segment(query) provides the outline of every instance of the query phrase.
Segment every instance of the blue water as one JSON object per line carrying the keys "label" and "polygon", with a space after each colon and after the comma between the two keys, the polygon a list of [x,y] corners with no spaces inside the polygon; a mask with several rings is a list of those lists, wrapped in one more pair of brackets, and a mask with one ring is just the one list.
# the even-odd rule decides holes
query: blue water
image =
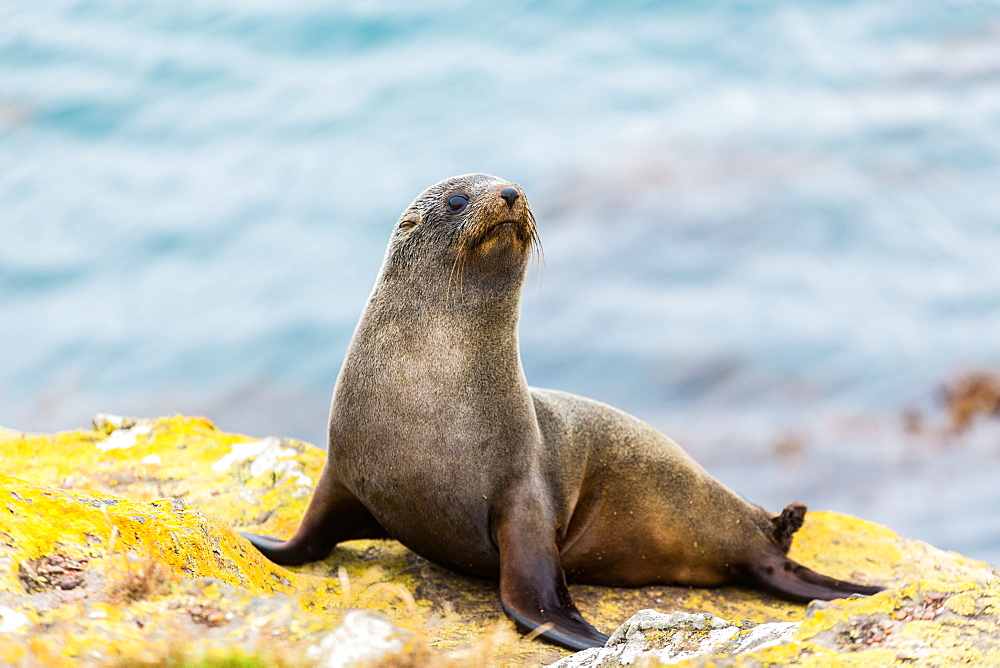
{"label": "blue water", "polygon": [[[0,8],[0,425],[46,431],[83,426],[94,412],[207,414],[225,429],[322,441],[330,389],[397,215],[420,190],[446,176],[473,171],[493,172],[523,185],[539,221],[546,262],[527,287],[520,339],[529,382],[595,396],[638,414],[671,433],[680,428],[695,453],[711,460],[732,443],[766,443],[836,415],[870,413],[892,419],[904,409],[931,407],[938,385],[958,369],[1000,364],[1000,2],[872,0],[849,2],[481,3],[295,2],[11,2]],[[947,535],[901,503],[866,504],[849,471],[825,483],[800,473],[784,477],[790,495],[868,515],[925,538],[1000,562],[1000,525]],[[841,436],[814,435],[810,471],[822,473],[843,444]],[[732,473],[731,484],[766,497],[759,473]],[[977,470],[1000,476],[1000,453],[967,455]],[[904,490],[915,481],[891,465],[884,473]],[[976,488],[957,476],[946,489]],[[982,512],[1000,516],[1000,497]]]}

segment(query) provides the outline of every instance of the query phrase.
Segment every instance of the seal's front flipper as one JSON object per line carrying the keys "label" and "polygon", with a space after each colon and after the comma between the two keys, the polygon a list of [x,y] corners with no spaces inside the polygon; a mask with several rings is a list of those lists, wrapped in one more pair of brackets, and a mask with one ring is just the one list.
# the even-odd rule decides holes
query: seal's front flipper
{"label": "seal's front flipper", "polygon": [[260,552],[271,561],[283,565],[295,565],[304,563],[310,559],[304,558],[300,559],[295,553],[287,548],[288,541],[284,541],[272,537],[240,531],[239,535],[247,540]]}
{"label": "seal's front flipper", "polygon": [[535,619],[517,610],[501,595],[501,603],[505,612],[515,623],[520,631],[529,632],[546,625],[551,626],[536,637],[575,651],[579,651],[595,647],[603,647],[609,638],[606,634],[601,633],[583,619],[571,604],[575,616],[551,614],[543,615],[544,621],[540,621],[537,615]]}
{"label": "seal's front flipper", "polygon": [[362,503],[324,471],[301,523],[294,536],[286,541],[250,533],[239,534],[250,541],[267,559],[282,565],[296,565],[325,558],[337,543],[347,540],[362,538],[387,538],[388,534]]}
{"label": "seal's front flipper", "polygon": [[788,600],[803,602],[814,600],[830,600],[847,597],[853,594],[872,595],[883,591],[884,587],[857,584],[832,578],[816,572],[781,555],[774,555],[751,564],[747,569],[747,574],[750,581],[754,586],[777,595]]}
{"label": "seal's front flipper", "polygon": [[511,514],[495,523],[495,535],[500,554],[500,593],[503,610],[522,631],[533,631],[544,625],[552,626],[539,634],[540,638],[576,651],[605,645],[609,637],[586,622],[570,599],[563,570],[560,564],[553,533],[537,526],[531,521],[517,522]]}

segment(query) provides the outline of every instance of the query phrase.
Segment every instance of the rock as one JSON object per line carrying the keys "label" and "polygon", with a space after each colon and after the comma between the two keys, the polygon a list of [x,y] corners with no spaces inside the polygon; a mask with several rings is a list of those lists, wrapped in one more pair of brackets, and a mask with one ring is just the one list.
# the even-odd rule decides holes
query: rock
{"label": "rock", "polygon": [[343,615],[340,625],[307,650],[307,656],[314,661],[319,668],[347,668],[360,664],[384,661],[393,655],[406,654],[407,645],[413,642],[413,635],[392,624],[377,614],[369,611],[351,610]]}
{"label": "rock", "polygon": [[0,606],[0,633],[13,633],[17,631],[26,630],[30,623],[29,618],[22,613],[10,608]]}
{"label": "rock", "polygon": [[986,580],[961,583],[936,583],[926,580],[873,596],[811,603],[801,623],[756,624],[745,621],[731,622],[710,615],[664,614],[648,610],[638,613],[612,635],[605,648],[585,650],[550,665],[560,668],[611,668],[646,661],[643,665],[667,665],[690,660],[728,665],[804,665],[808,666],[847,665],[884,666],[897,665],[993,665],[1000,652],[1000,579],[989,575]]}
{"label": "rock", "polygon": [[[177,416],[157,420],[100,416],[91,429],[53,434],[28,434],[0,428],[0,618],[0,665],[26,665],[242,662],[259,665],[314,665],[341,656],[334,639],[353,638],[367,628],[367,640],[347,642],[383,653],[378,660],[400,665],[546,664],[569,655],[562,649],[517,637],[501,613],[496,583],[451,573],[420,558],[393,541],[352,541],[337,547],[326,561],[285,569],[265,561],[236,531],[288,536],[296,528],[325,459],[322,450],[292,439],[256,438],[219,431],[205,418]],[[874,597],[801,606],[755,591],[657,586],[633,589],[572,585],[571,592],[580,609],[599,629],[610,630],[629,620],[614,636],[628,661],[650,651],[682,661],[696,650],[729,664],[828,665],[831,661],[887,665],[898,661],[930,664],[989,663],[1000,636],[1000,587],[994,567],[902,537],[884,527],[832,512],[810,512],[793,545],[791,557],[831,576],[885,584],[892,589]],[[761,635],[768,629],[783,629],[785,640],[769,647]],[[661,619],[669,619],[669,634],[655,629]],[[376,611],[379,617],[349,612],[356,608]],[[687,632],[702,627],[699,643]]]}
{"label": "rock", "polygon": [[637,613],[613,634],[604,648],[596,648],[577,653],[552,664],[550,668],[606,668],[630,665],[640,660],[669,664],[700,657],[728,657],[788,641],[800,624],[793,622],[779,622],[760,624],[746,620],[728,621],[707,613],[695,614],[680,612],[666,614],[650,610],[644,610]]}

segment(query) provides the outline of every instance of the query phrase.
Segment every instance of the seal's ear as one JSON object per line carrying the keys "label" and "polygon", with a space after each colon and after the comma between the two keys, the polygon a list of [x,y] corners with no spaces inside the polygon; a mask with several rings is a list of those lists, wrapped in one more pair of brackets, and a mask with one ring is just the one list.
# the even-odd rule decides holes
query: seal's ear
{"label": "seal's ear", "polygon": [[420,215],[420,212],[413,209],[408,209],[399,217],[399,221],[396,225],[396,229],[402,232],[408,232],[418,225],[423,222],[423,216]]}
{"label": "seal's ear", "polygon": [[421,209],[414,204],[407,208],[401,215],[397,224],[397,229],[407,231],[411,230],[422,222],[423,222],[423,215]]}

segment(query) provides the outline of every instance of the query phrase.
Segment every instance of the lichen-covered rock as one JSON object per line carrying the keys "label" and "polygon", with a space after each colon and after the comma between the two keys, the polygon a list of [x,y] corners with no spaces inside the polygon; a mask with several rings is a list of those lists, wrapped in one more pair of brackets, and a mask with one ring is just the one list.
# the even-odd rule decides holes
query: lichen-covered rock
{"label": "lichen-covered rock", "polygon": [[[383,628],[371,641],[385,651],[401,650],[391,659],[399,665],[537,664],[555,662],[569,652],[515,636],[500,609],[496,583],[454,574],[425,561],[393,541],[352,541],[337,547],[326,560],[296,568],[280,568],[261,558],[235,530],[286,536],[295,530],[323,464],[323,451],[292,439],[250,437],[220,432],[206,419],[180,416],[148,421],[99,415],[93,429],[47,435],[0,430],[0,606],[0,665],[163,663],[240,660],[249,665],[314,665],[335,654],[323,645],[360,627]],[[870,598],[805,606],[784,602],[762,593],[734,588],[704,589],[659,586],[636,589],[572,586],[572,595],[585,615],[599,628],[611,632],[641,609],[709,615],[749,623],[801,622],[788,642],[727,655],[733,647],[706,650],[733,662],[793,663],[879,665],[895,662],[951,663],[958,660],[980,661],[996,648],[998,574],[988,565],[901,538],[884,527],[834,513],[814,511],[796,537],[791,557],[834,577],[882,583],[894,589]],[[354,608],[375,610],[400,632],[370,620],[335,631],[345,611]],[[657,634],[641,632],[653,647]],[[619,634],[637,634],[634,624]]]}
{"label": "lichen-covered rock", "polygon": [[[106,664],[116,662],[155,662],[167,657],[255,656],[270,664],[303,665],[310,663],[309,646],[319,646],[337,620],[341,598],[323,578],[286,571],[265,561],[227,526],[185,506],[179,499],[141,502],[92,493],[38,487],[0,473],[0,511],[5,514],[0,530],[0,634],[0,665]],[[408,641],[373,646],[373,657],[417,650],[410,633],[397,632]]]}
{"label": "lichen-covered rock", "polygon": [[607,668],[630,665],[640,660],[650,663],[673,664],[689,659],[708,657],[729,657],[789,641],[800,624],[795,622],[776,622],[760,624],[748,621],[728,621],[707,613],[695,614],[677,612],[666,614],[650,610],[644,610],[637,613],[611,636],[605,647],[582,651],[551,664],[551,668]]}
{"label": "lichen-covered rock", "polygon": [[871,597],[811,603],[801,623],[756,624],[745,621],[726,621],[710,615],[662,614],[647,610],[639,613],[614,633],[606,648],[582,651],[551,665],[560,668],[612,668],[644,661],[643,665],[697,665],[722,663],[728,666],[792,665],[824,667],[829,665],[878,667],[896,665],[996,665],[1000,652],[1000,580],[991,576],[986,581],[959,583],[922,581]]}
{"label": "lichen-covered rock", "polygon": [[866,599],[811,603],[803,621],[789,643],[766,649],[752,655],[755,661],[780,665],[793,662],[805,666],[827,666],[833,661],[846,666],[933,665],[996,665],[1000,654],[1000,582],[995,573],[978,580],[966,581],[924,579]]}

